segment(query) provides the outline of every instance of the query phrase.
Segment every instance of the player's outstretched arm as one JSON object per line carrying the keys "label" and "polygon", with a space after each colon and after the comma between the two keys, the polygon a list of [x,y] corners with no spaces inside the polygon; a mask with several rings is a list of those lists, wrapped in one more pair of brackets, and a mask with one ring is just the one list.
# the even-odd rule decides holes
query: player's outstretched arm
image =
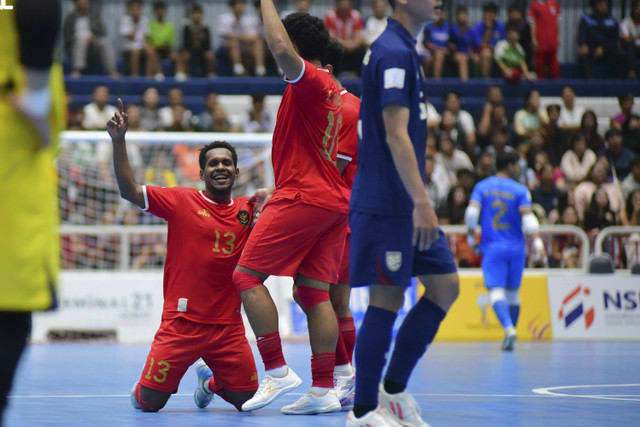
{"label": "player's outstretched arm", "polygon": [[125,135],[128,128],[128,116],[124,112],[123,101],[118,97],[119,113],[117,111],[107,124],[107,131],[112,140],[114,167],[117,183],[120,191],[121,197],[138,206],[141,208],[145,208],[144,194],[141,186],[137,184],[136,180],[128,159],[126,148]]}
{"label": "player's outstretched arm", "polygon": [[411,197],[414,204],[413,218],[414,226],[413,242],[421,250],[425,249],[438,239],[438,223],[436,215],[432,207],[418,168],[417,160],[411,140],[408,133],[408,128],[410,113],[408,108],[395,104],[388,104],[383,111],[383,119],[385,127],[386,139],[390,149],[395,167],[405,188]]}
{"label": "player's outstretched arm", "polygon": [[274,58],[288,79],[294,79],[298,77],[302,71],[303,63],[301,58],[296,51],[280,18],[274,6],[273,0],[261,0],[261,8],[265,32],[265,37],[270,50],[273,54]]}

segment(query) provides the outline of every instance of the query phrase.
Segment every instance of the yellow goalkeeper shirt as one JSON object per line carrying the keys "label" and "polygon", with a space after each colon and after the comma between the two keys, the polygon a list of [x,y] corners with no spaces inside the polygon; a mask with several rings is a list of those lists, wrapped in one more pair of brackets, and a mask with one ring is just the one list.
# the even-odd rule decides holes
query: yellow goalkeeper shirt
{"label": "yellow goalkeeper shirt", "polygon": [[52,140],[47,148],[39,149],[40,137],[33,127],[9,102],[9,97],[19,93],[25,88],[25,74],[19,59],[19,47],[14,10],[0,11],[0,105],[0,196],[2,200],[0,210],[0,311],[24,311],[45,310],[52,307],[58,279],[60,243],[57,231],[58,222],[57,197],[57,176],[54,163],[58,142],[58,135],[65,125],[64,83],[62,69],[58,63],[53,65],[50,76],[51,112],[50,117]]}

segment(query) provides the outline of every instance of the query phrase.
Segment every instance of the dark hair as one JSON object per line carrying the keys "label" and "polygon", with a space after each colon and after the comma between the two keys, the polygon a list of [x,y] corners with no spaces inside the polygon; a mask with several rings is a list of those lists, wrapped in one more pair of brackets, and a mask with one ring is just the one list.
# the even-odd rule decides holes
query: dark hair
{"label": "dark hair", "polygon": [[559,104],[555,104],[549,104],[546,109],[548,114],[553,109],[557,110],[558,112],[561,111],[561,108]]}
{"label": "dark hair", "polygon": [[395,8],[396,2],[395,0],[388,0],[389,4],[392,7],[390,8]]}
{"label": "dark hair", "polygon": [[[633,207],[632,200],[633,196],[637,193],[640,193],[640,190],[636,189],[631,192],[628,196],[626,200],[626,210],[627,216],[630,220],[632,218],[634,209]],[[633,225],[639,225],[637,224],[630,224]]]}
{"label": "dark hair", "polygon": [[200,169],[204,170],[206,163],[206,156],[207,152],[213,149],[218,148],[224,148],[230,151],[231,153],[234,166],[237,167],[237,163],[238,159],[236,150],[234,146],[229,143],[225,141],[214,141],[202,147],[199,154],[199,161]]}
{"label": "dark hair", "polygon": [[203,10],[202,6],[198,4],[194,4],[192,7],[191,12],[203,12]]}
{"label": "dark hair", "polygon": [[634,168],[635,167],[640,166],[640,156],[636,156],[631,160],[630,165],[630,169]]}
{"label": "dark hair", "polygon": [[460,94],[455,91],[449,91],[445,93],[442,98],[444,102],[445,100],[446,102],[447,98],[451,95],[455,95],[460,101]]}
{"label": "dark hair", "polygon": [[333,67],[333,73],[336,77],[342,70],[341,66],[345,50],[341,43],[335,38],[331,38],[327,47],[327,50],[323,59],[322,60],[322,65],[325,66],[329,64]]}
{"label": "dark hair", "polygon": [[619,130],[614,128],[610,128],[605,134],[605,140],[610,140],[608,139],[614,136],[622,136],[622,132]]}
{"label": "dark hair", "polygon": [[518,154],[514,152],[499,152],[496,157],[496,169],[499,171],[505,171],[510,165],[517,164],[519,160]]}
{"label": "dark hair", "polygon": [[330,38],[329,33],[322,19],[304,12],[296,12],[286,16],[282,22],[291,40],[297,47],[301,57],[306,60],[321,60],[324,58]]}
{"label": "dark hair", "polygon": [[529,90],[525,93],[524,98],[525,106],[528,104],[529,100],[534,93],[539,93],[539,91],[535,89],[531,89],[533,90]]}
{"label": "dark hair", "polygon": [[153,4],[153,10],[164,9],[168,8],[167,7],[167,4],[163,1],[155,1]]}
{"label": "dark hair", "polygon": [[251,95],[253,103],[254,102],[263,102],[265,98],[265,94],[262,92],[253,92]]}
{"label": "dark hair", "polygon": [[618,100],[620,104],[625,101],[632,100],[634,99],[634,97],[633,93],[629,92],[625,92],[627,93],[620,94],[618,97]]}
{"label": "dark hair", "polygon": [[468,13],[468,9],[467,6],[460,4],[456,7],[456,14],[461,12],[465,12]]}
{"label": "dark hair", "polygon": [[585,141],[585,145],[586,143],[586,137],[581,133],[574,133],[571,137],[571,144],[572,148],[575,148],[575,144],[581,140]]}
{"label": "dark hair", "polygon": [[513,31],[519,33],[520,31],[519,24],[515,23],[508,23],[506,27],[506,32],[508,32]]}
{"label": "dark hair", "polygon": [[128,7],[134,4],[141,4],[144,2],[141,0],[129,0],[127,3],[127,7]]}
{"label": "dark hair", "polygon": [[494,2],[489,2],[482,7],[482,12],[484,13],[489,12],[496,13],[496,15],[498,11],[498,7],[496,3]]}
{"label": "dark hair", "polygon": [[510,13],[513,11],[517,11],[521,13],[522,13],[522,9],[521,8],[517,2],[513,2],[515,3],[510,4],[508,8],[508,13]]}

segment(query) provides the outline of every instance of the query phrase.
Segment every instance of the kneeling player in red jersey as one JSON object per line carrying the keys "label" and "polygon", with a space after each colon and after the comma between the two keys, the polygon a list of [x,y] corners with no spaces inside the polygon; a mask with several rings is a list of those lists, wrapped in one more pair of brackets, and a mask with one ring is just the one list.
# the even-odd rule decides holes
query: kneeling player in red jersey
{"label": "kneeling player in red jersey", "polygon": [[197,366],[199,385],[194,395],[197,407],[206,407],[217,394],[240,410],[242,404],[253,396],[258,387],[257,375],[253,354],[247,341],[240,311],[241,301],[232,283],[232,274],[249,235],[252,211],[247,197],[231,198],[231,190],[239,173],[235,148],[226,142],[216,141],[202,147],[199,157],[201,178],[205,184],[205,191],[182,187],[162,188],[137,184],[126,154],[125,134],[128,127],[128,118],[119,99],[119,112],[106,124],[113,144],[114,167],[121,196],[141,208],[168,221],[167,253],[164,274],[164,305],[161,325],[155,337],[140,379],[132,392],[131,400],[134,407],[153,413],[164,407],[171,394],[176,392],[180,381],[189,366],[201,358]]}

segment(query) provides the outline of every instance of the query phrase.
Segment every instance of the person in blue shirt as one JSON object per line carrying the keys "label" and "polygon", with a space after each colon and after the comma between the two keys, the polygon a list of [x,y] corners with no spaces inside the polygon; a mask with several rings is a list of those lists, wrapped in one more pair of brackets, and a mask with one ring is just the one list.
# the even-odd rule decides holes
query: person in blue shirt
{"label": "person in blue shirt", "polygon": [[[372,44],[363,61],[362,76],[362,97],[359,125],[358,168],[352,190],[350,209],[351,243],[350,281],[352,287],[369,286],[369,305],[356,341],[356,384],[354,408],[348,415],[346,426],[377,425],[426,425],[420,416],[419,406],[405,389],[411,373],[433,339],[441,322],[459,294],[459,280],[455,264],[425,188],[425,163],[427,120],[424,77],[414,38],[425,22],[436,21],[442,8],[442,0],[390,0],[394,11],[383,34]],[[409,312],[399,329],[395,346],[382,385],[380,381],[392,338],[392,329],[398,312],[404,301],[404,292],[415,275],[426,285],[426,291]]]}
{"label": "person in blue shirt", "polygon": [[491,76],[491,71],[493,63],[493,50],[497,42],[506,38],[505,26],[497,20],[498,6],[493,2],[483,5],[482,20],[474,25],[470,31],[470,38],[472,46],[472,50],[471,59],[479,69],[482,77],[487,78]]}
{"label": "person in blue shirt", "polygon": [[467,81],[469,77],[469,55],[471,52],[471,41],[470,34],[471,26],[467,7],[463,5],[458,5],[456,9],[455,20],[455,24],[451,26],[449,48],[453,53],[454,60],[458,66],[458,73],[461,80]]}
{"label": "person in blue shirt", "polygon": [[530,192],[526,187],[514,180],[517,173],[519,156],[511,151],[497,154],[496,165],[497,171],[495,176],[484,179],[474,186],[469,205],[465,214],[465,221],[468,227],[468,241],[471,246],[476,247],[475,230],[480,224],[482,233],[479,249],[483,255],[482,268],[485,284],[489,292],[489,298],[495,313],[506,333],[501,348],[506,351],[513,350],[516,337],[516,327],[520,309],[519,290],[525,265],[526,251],[526,244],[523,230],[534,238],[533,243],[536,259],[543,259],[546,255],[543,243],[539,235],[539,222],[532,212]]}
{"label": "person in blue shirt", "polygon": [[443,70],[446,57],[448,53],[449,43],[451,31],[451,26],[446,20],[446,15],[444,11],[441,11],[439,19],[433,23],[426,24],[424,28],[424,44],[431,54],[424,58],[423,63],[425,74],[429,75],[432,70],[433,79],[441,79],[443,74]]}

